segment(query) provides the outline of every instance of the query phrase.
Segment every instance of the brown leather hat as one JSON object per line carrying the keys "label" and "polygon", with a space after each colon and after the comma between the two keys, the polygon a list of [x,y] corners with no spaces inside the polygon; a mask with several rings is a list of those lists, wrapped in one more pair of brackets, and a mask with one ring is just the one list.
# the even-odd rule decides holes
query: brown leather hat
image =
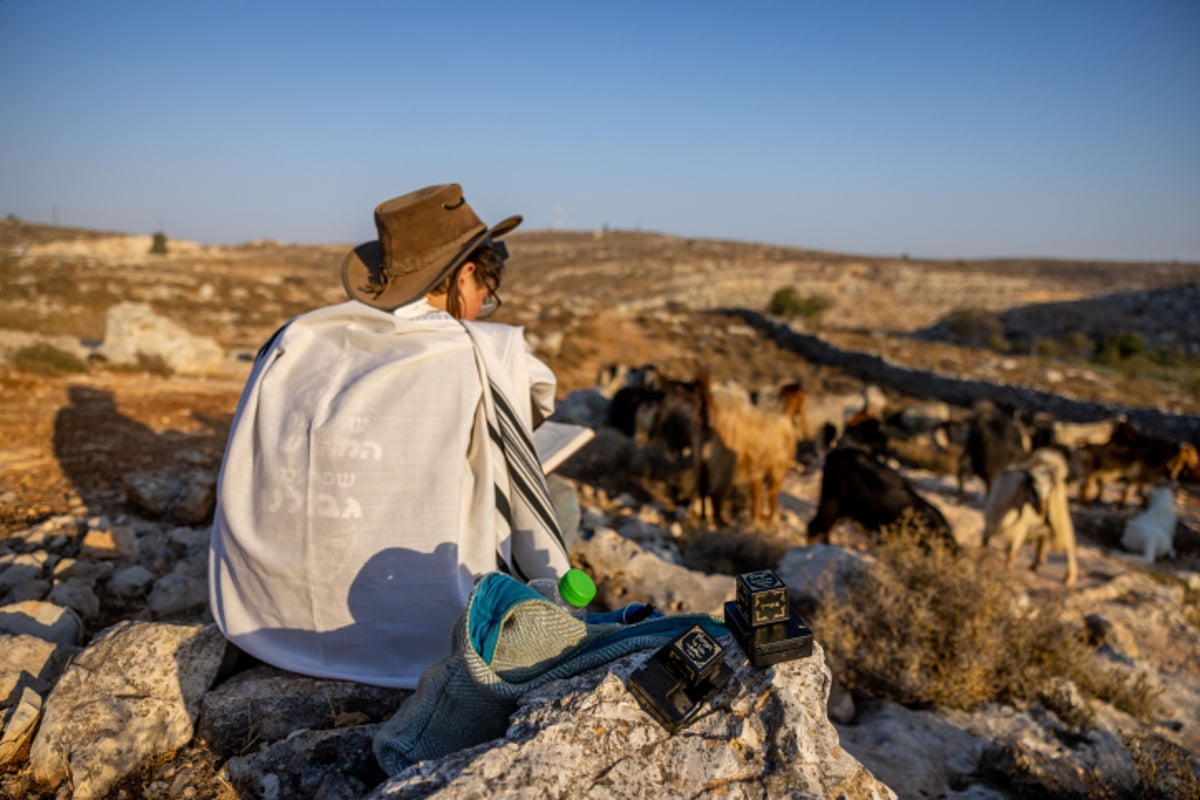
{"label": "brown leather hat", "polygon": [[342,264],[342,282],[349,297],[379,309],[389,311],[413,301],[427,293],[464,260],[485,239],[498,238],[514,229],[522,220],[522,216],[511,216],[489,229],[468,205],[458,184],[444,184],[427,187],[386,201],[375,208],[375,222],[379,239],[359,245],[348,253]]}

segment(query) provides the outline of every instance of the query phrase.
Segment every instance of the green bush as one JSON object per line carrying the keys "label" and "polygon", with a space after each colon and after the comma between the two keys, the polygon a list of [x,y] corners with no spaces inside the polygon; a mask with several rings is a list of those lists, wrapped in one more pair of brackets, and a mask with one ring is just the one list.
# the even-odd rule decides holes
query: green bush
{"label": "green bush", "polygon": [[1094,346],[1090,338],[1081,331],[1072,331],[1063,335],[1059,341],[1060,351],[1066,356],[1074,358],[1083,358],[1088,356],[1093,352]]}
{"label": "green bush", "polygon": [[153,233],[153,238],[149,253],[155,255],[166,255],[168,251],[167,242],[167,236],[161,231]]}
{"label": "green bush", "polygon": [[1008,569],[999,557],[954,556],[943,547],[921,547],[919,529],[905,522],[888,531],[874,552],[874,563],[864,563],[845,576],[845,589],[833,600],[831,587],[823,587],[824,600],[812,618],[813,628],[826,650],[833,674],[845,687],[862,696],[890,699],[903,704],[972,710],[990,702],[1019,703],[1034,700],[1050,678],[1057,676],[1072,680],[1085,695],[1098,697],[1144,720],[1156,713],[1154,692],[1144,680],[1130,683],[1100,666],[1082,631],[1062,620],[1051,600],[1026,602],[1019,598]]}
{"label": "green bush", "polygon": [[1004,341],[1004,326],[996,313],[976,307],[970,307],[952,310],[945,320],[952,337],[961,343],[978,346],[987,345],[997,349],[993,344]]}
{"label": "green bush", "polygon": [[13,362],[18,369],[28,373],[50,376],[84,373],[88,371],[88,365],[76,356],[46,343],[37,343],[20,349],[12,357]]}
{"label": "green bush", "polygon": [[809,323],[818,324],[823,314],[834,305],[832,298],[822,294],[803,295],[794,287],[789,286],[778,289],[772,296],[768,306],[768,313],[789,318],[799,317]]}
{"label": "green bush", "polygon": [[1062,353],[1060,344],[1052,339],[1041,338],[1035,341],[1032,348],[1033,355],[1040,359],[1049,360],[1059,357]]}
{"label": "green bush", "polygon": [[1119,331],[1103,336],[1096,347],[1092,360],[1097,363],[1109,365],[1117,365],[1125,361],[1148,355],[1146,344],[1141,335],[1134,331]]}

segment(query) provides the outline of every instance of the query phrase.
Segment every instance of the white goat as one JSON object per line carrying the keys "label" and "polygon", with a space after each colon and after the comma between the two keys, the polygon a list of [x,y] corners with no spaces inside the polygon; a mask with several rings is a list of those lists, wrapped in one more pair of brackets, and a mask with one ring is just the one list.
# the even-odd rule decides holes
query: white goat
{"label": "white goat", "polygon": [[858,414],[865,411],[873,416],[882,417],[888,402],[888,398],[879,387],[868,384],[861,391],[837,394],[832,393],[809,395],[807,399],[807,423],[812,436],[817,443],[818,452],[825,450],[824,438],[828,437],[830,446],[840,438],[850,420]]}
{"label": "white goat", "polygon": [[1176,554],[1173,545],[1176,526],[1176,516],[1174,490],[1172,486],[1163,484],[1150,491],[1148,507],[1145,511],[1127,520],[1121,540],[1121,546],[1128,551],[1141,554],[1144,561],[1152,564],[1159,557],[1166,556],[1174,558]]}
{"label": "white goat", "polygon": [[1001,472],[992,484],[985,503],[983,542],[985,548],[993,535],[1000,535],[1008,544],[1007,562],[1011,565],[1018,549],[1027,537],[1036,538],[1036,551],[1032,569],[1036,571],[1043,561],[1048,537],[1053,550],[1066,552],[1067,566],[1064,584],[1074,586],[1077,579],[1075,532],[1069,511],[1066,484],[1068,469],[1067,460],[1060,451],[1052,448],[1038,448],[1024,461]]}
{"label": "white goat", "polygon": [[1108,419],[1086,423],[1076,423],[1056,421],[1052,423],[1055,442],[1071,449],[1080,448],[1087,444],[1101,445],[1109,440],[1116,425],[1126,420],[1124,414]]}

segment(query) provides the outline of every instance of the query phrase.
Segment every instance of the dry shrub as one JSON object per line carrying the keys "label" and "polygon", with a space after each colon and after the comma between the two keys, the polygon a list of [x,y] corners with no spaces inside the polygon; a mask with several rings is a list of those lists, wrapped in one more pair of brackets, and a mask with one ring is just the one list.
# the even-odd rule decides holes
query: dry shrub
{"label": "dry shrub", "polygon": [[31,374],[50,376],[84,373],[88,371],[87,364],[76,356],[46,343],[37,343],[20,349],[12,357],[13,362],[18,369]]}
{"label": "dry shrub", "polygon": [[683,555],[687,566],[691,569],[712,573],[735,575],[742,573],[774,568],[790,548],[802,545],[800,537],[780,525],[760,527],[752,526],[742,528],[735,526],[714,529],[701,526],[691,527],[686,536]]}
{"label": "dry shrub", "polygon": [[[1153,714],[1154,691],[1144,678],[1130,683],[1112,671],[1100,668],[1082,632],[1062,619],[1049,601],[1024,601],[1012,585],[1012,573],[996,559],[953,555],[942,546],[922,542],[923,531],[907,520],[886,531],[871,563],[861,564],[845,577],[845,589],[835,602],[823,601],[813,620],[813,628],[825,646],[833,673],[844,686],[861,695],[888,699],[908,705],[972,710],[990,702],[1020,703],[1035,699],[1050,678],[1059,676],[1073,681],[1085,696],[1100,698],[1144,720]],[[825,598],[833,597],[828,585],[821,592]]]}
{"label": "dry shrub", "polygon": [[1192,765],[1192,757],[1188,751],[1158,735],[1151,733],[1135,733],[1127,736],[1125,742],[1127,750],[1132,754],[1139,774],[1141,797],[1167,797],[1194,800],[1200,800],[1200,775]]}

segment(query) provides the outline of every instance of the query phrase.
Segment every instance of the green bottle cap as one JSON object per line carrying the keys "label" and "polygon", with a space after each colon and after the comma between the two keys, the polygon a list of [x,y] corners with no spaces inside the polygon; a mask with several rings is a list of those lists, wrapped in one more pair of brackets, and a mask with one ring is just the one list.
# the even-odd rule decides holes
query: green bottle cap
{"label": "green bottle cap", "polygon": [[596,585],[589,575],[581,570],[573,568],[563,574],[558,584],[559,593],[564,600],[571,605],[580,608],[587,606],[596,595]]}

